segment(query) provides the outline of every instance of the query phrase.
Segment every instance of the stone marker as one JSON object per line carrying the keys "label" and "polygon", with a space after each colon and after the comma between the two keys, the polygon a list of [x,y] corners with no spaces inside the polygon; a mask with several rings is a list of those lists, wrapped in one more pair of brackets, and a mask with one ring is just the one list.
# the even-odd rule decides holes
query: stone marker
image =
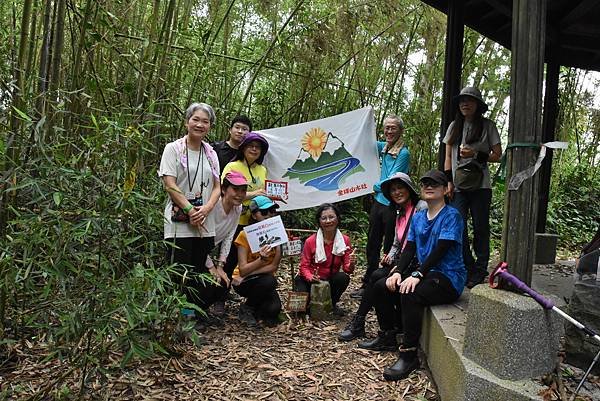
{"label": "stone marker", "polygon": [[330,318],[332,310],[331,292],[329,282],[320,280],[319,282],[311,284],[310,303],[310,313],[311,319],[318,320],[325,320]]}
{"label": "stone marker", "polygon": [[534,239],[535,245],[534,264],[554,264],[556,261],[556,253],[557,249],[558,235],[554,234],[544,233],[535,233],[535,237]]}
{"label": "stone marker", "polygon": [[464,356],[488,370],[501,379],[516,380],[539,377],[552,371],[555,365],[559,346],[559,339],[562,332],[562,322],[556,314],[543,308],[531,298],[504,290],[492,289],[487,286],[480,285],[471,290],[464,343]]}

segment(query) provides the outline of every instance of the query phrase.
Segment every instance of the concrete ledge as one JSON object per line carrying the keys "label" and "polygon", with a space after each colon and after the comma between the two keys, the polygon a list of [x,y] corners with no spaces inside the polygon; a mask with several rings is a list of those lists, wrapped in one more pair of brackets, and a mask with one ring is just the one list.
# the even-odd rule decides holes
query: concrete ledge
{"label": "concrete ledge", "polygon": [[427,361],[442,400],[447,401],[498,401],[502,400],[521,401],[537,401],[543,398],[537,394],[544,389],[532,380],[507,380],[501,379],[463,355],[465,329],[469,295],[470,291],[466,290],[456,304],[448,305],[442,305],[428,308],[424,319],[421,345],[427,356]]}

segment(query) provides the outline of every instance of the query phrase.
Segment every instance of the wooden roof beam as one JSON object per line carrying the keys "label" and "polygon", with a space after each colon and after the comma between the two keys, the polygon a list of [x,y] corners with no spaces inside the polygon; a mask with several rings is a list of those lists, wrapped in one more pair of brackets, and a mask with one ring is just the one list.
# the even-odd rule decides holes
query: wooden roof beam
{"label": "wooden roof beam", "polygon": [[597,7],[598,3],[597,0],[582,0],[579,4],[574,7],[565,17],[560,20],[560,24],[561,28],[563,28],[574,24],[583,17],[590,12],[593,8]]}
{"label": "wooden roof beam", "polygon": [[484,0],[485,2],[491,6],[500,13],[505,16],[512,20],[512,9],[502,2],[498,0]]}
{"label": "wooden roof beam", "polygon": [[562,34],[575,35],[579,35],[586,36],[594,38],[600,37],[600,26],[589,24],[574,24],[561,30]]}
{"label": "wooden roof beam", "polygon": [[559,39],[559,47],[566,48],[582,50],[588,52],[596,53],[600,52],[600,43],[595,40],[576,36],[570,37],[561,36]]}
{"label": "wooden roof beam", "polygon": [[556,62],[562,65],[572,67],[597,71],[599,67],[597,67],[600,62],[600,55],[592,56],[586,55],[582,55],[579,53],[573,53],[567,50],[562,54],[556,56]]}

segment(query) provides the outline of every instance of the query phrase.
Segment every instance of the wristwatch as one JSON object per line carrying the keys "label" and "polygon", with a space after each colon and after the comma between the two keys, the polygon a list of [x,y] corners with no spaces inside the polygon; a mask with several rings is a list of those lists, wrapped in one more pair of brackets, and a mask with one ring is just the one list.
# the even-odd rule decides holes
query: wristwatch
{"label": "wristwatch", "polygon": [[416,270],[411,273],[411,277],[421,279],[424,277],[422,273],[420,271]]}

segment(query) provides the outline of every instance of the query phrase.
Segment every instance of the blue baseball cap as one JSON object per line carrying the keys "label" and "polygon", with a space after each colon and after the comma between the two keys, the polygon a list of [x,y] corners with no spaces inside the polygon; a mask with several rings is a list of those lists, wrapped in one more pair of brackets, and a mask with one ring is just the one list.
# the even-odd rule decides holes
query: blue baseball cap
{"label": "blue baseball cap", "polygon": [[279,205],[275,203],[269,198],[265,196],[259,195],[252,199],[251,204],[250,202],[249,208],[252,213],[256,212],[258,210],[266,210],[272,208],[279,208]]}

